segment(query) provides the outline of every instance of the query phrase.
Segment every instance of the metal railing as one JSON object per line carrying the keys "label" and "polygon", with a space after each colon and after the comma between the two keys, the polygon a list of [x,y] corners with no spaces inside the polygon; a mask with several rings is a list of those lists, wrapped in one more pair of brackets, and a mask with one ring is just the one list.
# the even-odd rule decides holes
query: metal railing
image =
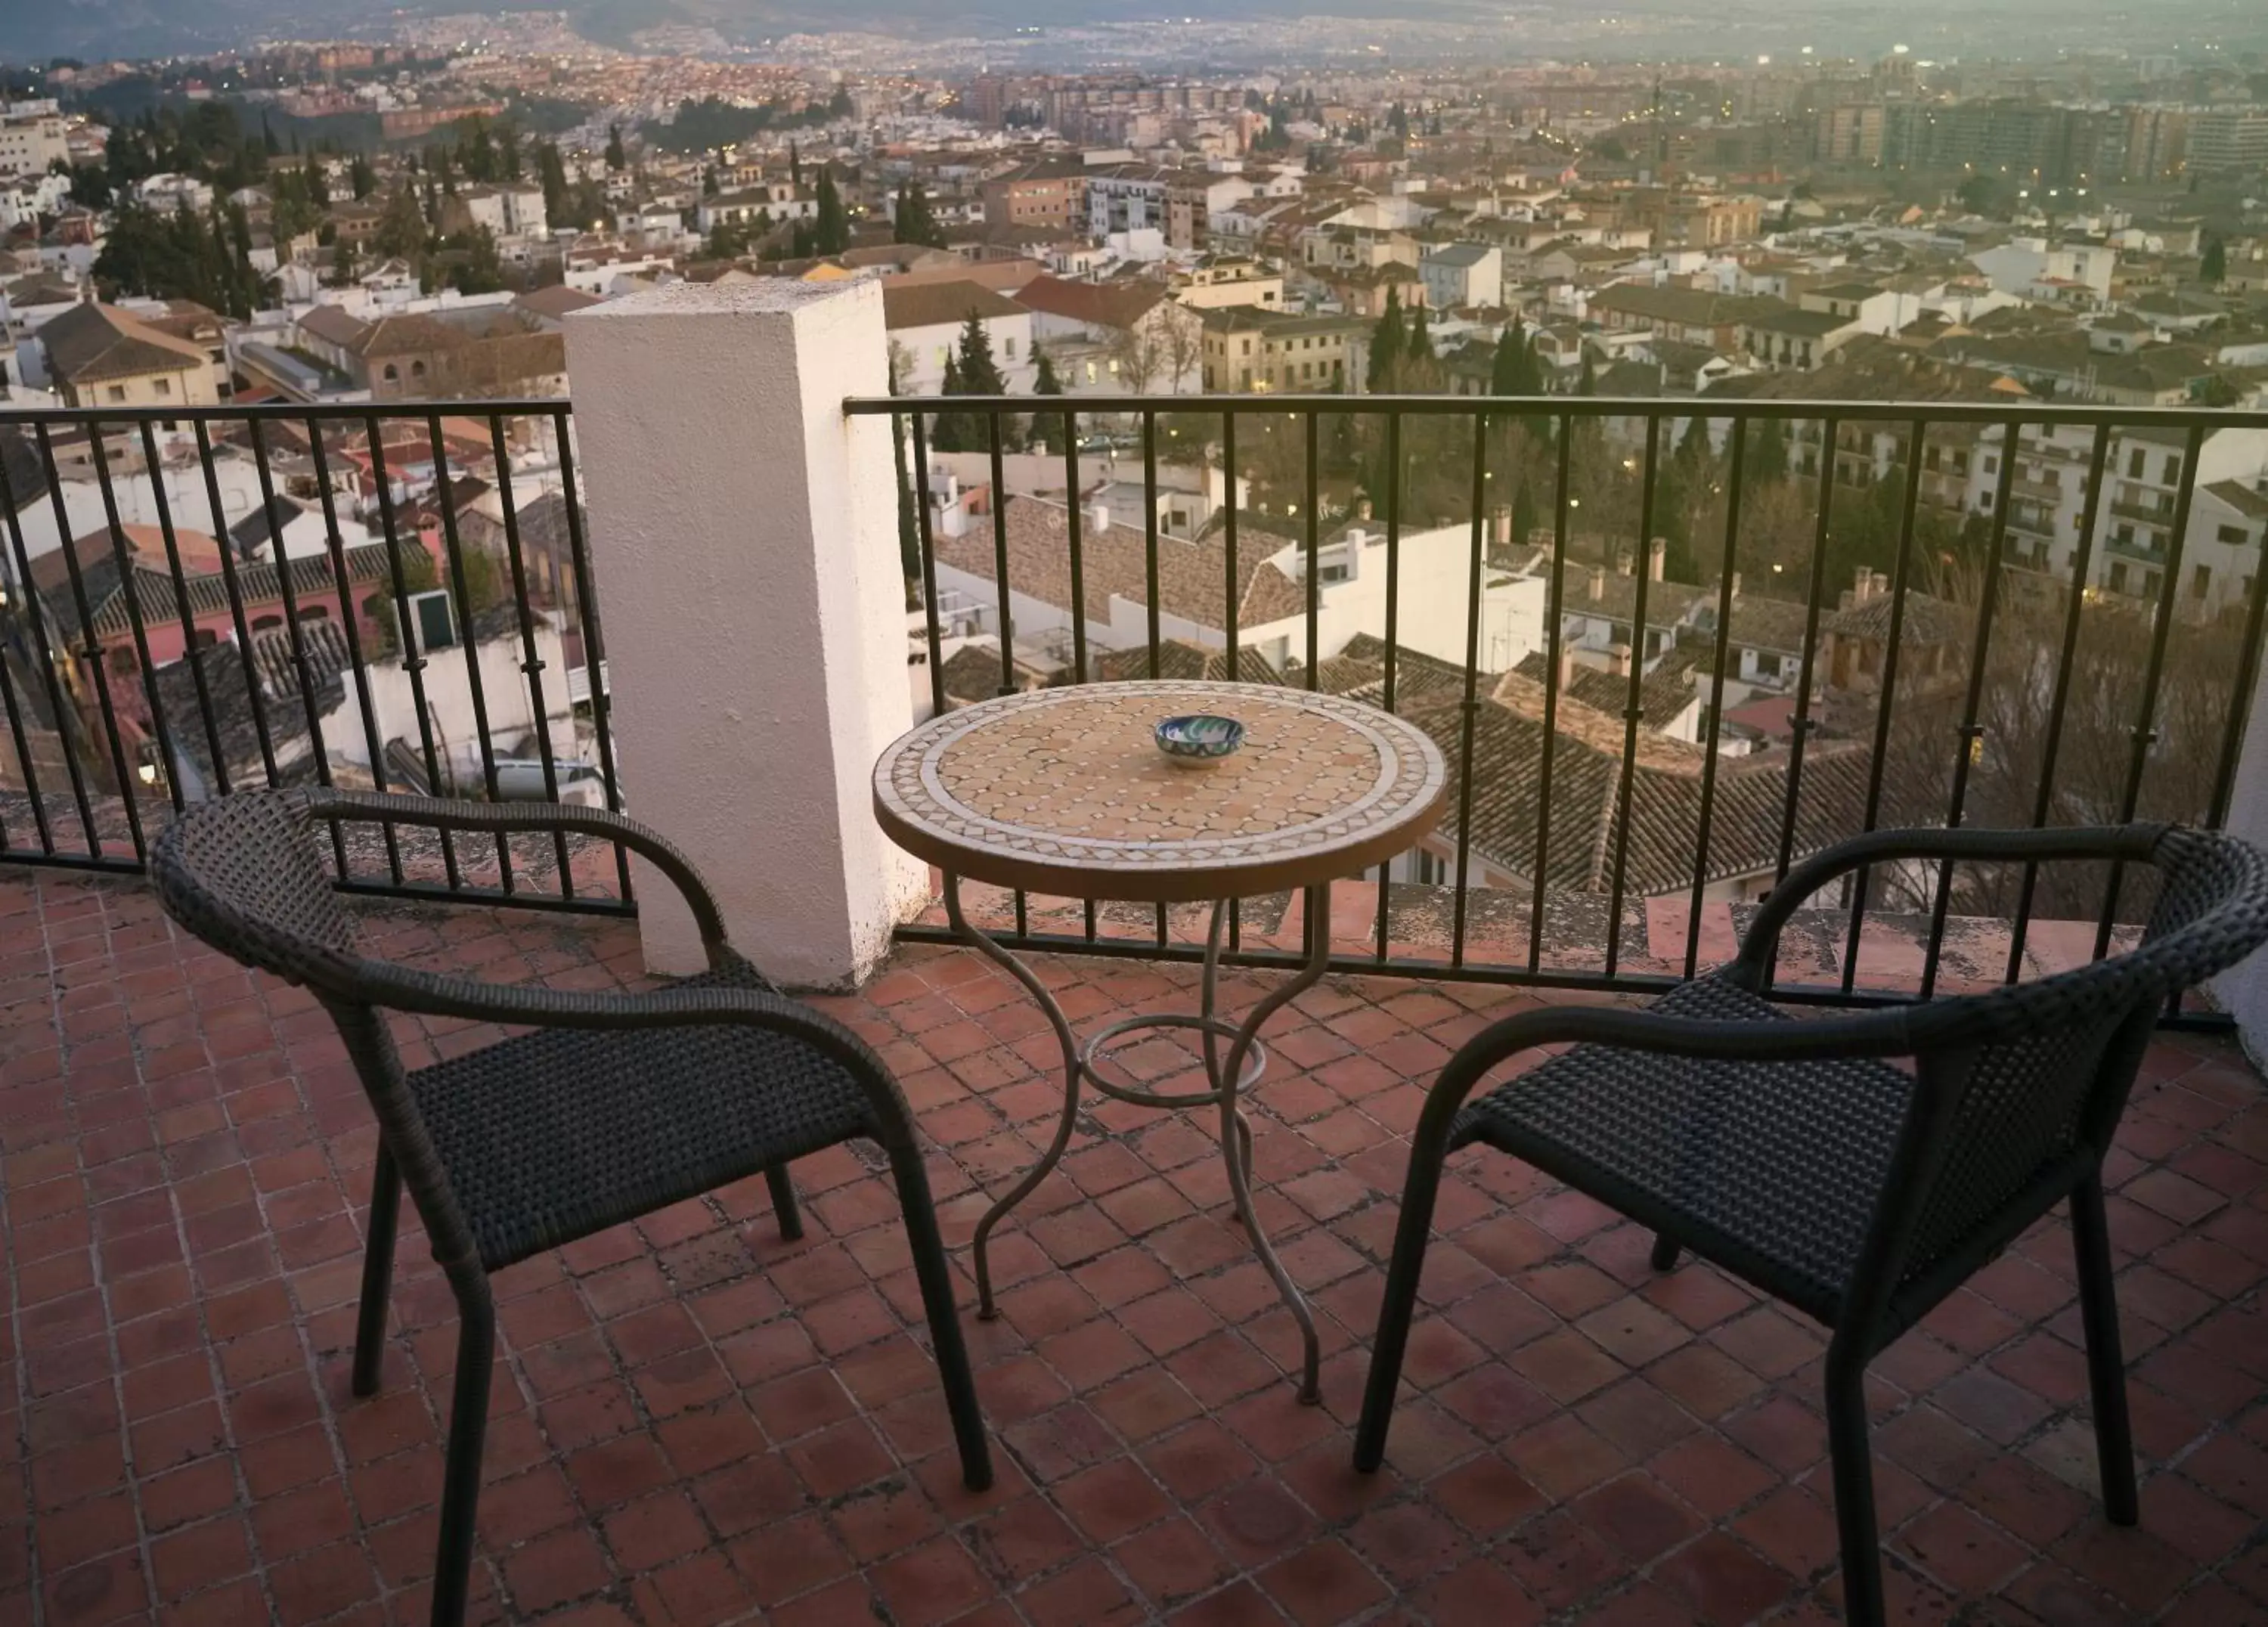
{"label": "metal railing", "polygon": [[[0,771],[0,861],[114,872],[142,870],[155,830],[186,802],[249,786],[347,784],[449,795],[620,802],[604,689],[603,637],[577,482],[570,403],[545,401],[70,409],[0,412],[0,512],[5,522],[0,613],[0,695],[8,732]],[[335,825],[328,845],[337,886],[355,893],[605,913],[632,909],[626,854],[563,838],[482,841],[384,826],[366,848]]]}
{"label": "metal railing", "polygon": [[[1004,695],[1032,681],[1018,650],[1020,613],[1070,626],[1064,682],[1162,674],[1161,548],[1219,569],[1215,613],[1170,612],[1220,675],[1335,686],[1427,722],[1451,763],[1453,808],[1424,858],[1377,869],[1370,941],[1338,947],[1334,969],[1588,990],[1660,990],[1730,950],[1721,929],[1808,852],[1889,823],[2044,825],[2167,818],[2218,827],[2226,817],[2258,667],[2268,571],[2217,559],[2211,576],[2244,590],[2207,606],[2182,585],[2200,447],[2220,430],[2268,438],[2268,413],[2061,405],[1262,394],[1230,396],[852,398],[845,413],[894,420],[923,604],[949,593],[984,599]],[[1815,965],[1778,968],[1777,996],[1793,1001],[1891,1004],[2104,954],[2146,920],[2151,899],[2132,874],[1979,873],[1951,867],[1860,877],[1811,920]],[[2103,471],[2122,431],[2148,428],[2185,448],[2155,602],[2091,589],[2108,570]],[[2069,578],[2058,581],[2008,559],[2017,445],[2059,430],[2088,437],[2084,512]],[[1130,913],[1080,901],[1038,901],[1064,924],[1051,928],[1020,891],[1003,903],[1002,938],[1026,949],[1190,960],[1204,949],[1160,907]],[[1139,566],[1098,585],[1087,497],[1102,463],[1080,447],[1083,419],[1137,428],[1142,493]],[[1382,533],[1383,572],[1366,681],[1321,640],[1330,598],[1318,559],[1355,518]],[[1577,650],[1577,633],[1603,575],[1625,628],[1671,616],[1697,706],[1665,735],[1662,660]],[[1483,600],[1515,577],[1542,580],[1543,610],[1525,686],[1483,667]],[[1924,501],[1924,443],[1948,428],[1999,451],[1991,493],[1963,512]],[[1295,580],[1303,605],[1278,664],[1247,645],[1240,606],[1256,546]],[[1160,459],[1177,455],[1219,472],[1226,499],[1191,540],[1160,534]],[[1858,488],[1796,468],[1801,445],[1837,445],[1844,430],[1896,438],[1896,460],[1884,478]],[[932,429],[947,415],[990,499],[942,534]],[[1774,702],[1742,665],[1742,629],[1801,623],[1800,669]],[[1015,581],[1014,510],[1023,503],[1057,507],[1062,571]],[[1410,644],[1411,604],[1462,575],[1462,648],[1427,654]],[[1464,532],[1456,565],[1429,585],[1404,579],[1405,549],[1448,526]],[[1008,489],[1006,453],[1032,429],[1061,474]],[[1242,939],[1232,924],[1231,957],[1248,965],[1297,966],[1300,950]],[[980,698],[948,695],[939,617],[926,621],[931,706]],[[1685,556],[1685,582],[1649,571],[1647,542],[1668,534]],[[1093,609],[1097,588],[1140,607],[1140,637]],[[1570,879],[1566,822],[1596,847],[1596,864]],[[1683,868],[1661,875],[1664,808],[1674,807]],[[1534,534],[1506,541],[1502,511],[1514,501],[1536,516]],[[2216,1026],[2220,1019],[2193,996],[2169,1021]],[[1863,950],[1891,961],[1888,980],[1859,981]],[[1766,431],[1778,438],[1778,468],[1760,474]],[[915,940],[947,937],[933,921],[901,929]]]}

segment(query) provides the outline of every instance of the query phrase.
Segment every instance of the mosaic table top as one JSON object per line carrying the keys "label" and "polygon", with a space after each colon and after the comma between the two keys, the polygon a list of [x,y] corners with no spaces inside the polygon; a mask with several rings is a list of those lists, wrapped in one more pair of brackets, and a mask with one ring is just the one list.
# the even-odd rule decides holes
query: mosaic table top
{"label": "mosaic table top", "polygon": [[[1145,681],[1049,688],[997,698],[934,718],[895,742],[877,762],[873,789],[878,819],[895,841],[921,858],[974,880],[1075,897],[1182,902],[1253,895],[1352,874],[1410,847],[1437,819],[1447,779],[1442,755],[1425,734],[1387,712],[1343,698],[1264,685]],[[1166,717],[1204,710],[1233,717],[1247,728],[1241,749],[1207,767],[1176,766],[1156,747],[1152,731]]]}

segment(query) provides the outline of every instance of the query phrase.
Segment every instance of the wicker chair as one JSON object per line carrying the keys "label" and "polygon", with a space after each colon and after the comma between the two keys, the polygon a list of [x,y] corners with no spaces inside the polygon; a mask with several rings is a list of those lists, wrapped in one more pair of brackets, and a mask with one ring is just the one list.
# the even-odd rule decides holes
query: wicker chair
{"label": "wicker chair", "polygon": [[[313,790],[242,794],[188,809],[156,843],[151,867],[163,908],[188,931],[240,961],[309,987],[334,1019],[380,1126],[351,1384],[357,1396],[377,1390],[400,1193],[406,1183],[460,1307],[460,1324],[431,1611],[436,1624],[463,1620],[494,1349],[490,1273],[539,1253],[762,1170],[784,1235],[800,1235],[788,1161],[856,1137],[879,1142],[891,1163],[968,1485],[988,1487],[991,1466],[928,1185],[909,1110],[890,1073],[864,1042],[830,1019],[780,996],[726,943],[718,909],[688,862],[658,835],[604,810],[526,804],[493,806]],[[309,828],[338,819],[466,831],[563,830],[620,841],[651,861],[687,899],[708,950],[709,971],[653,994],[598,994],[493,985],[366,958],[311,843]],[[382,1012],[387,1009],[531,1027],[521,1035],[424,1069],[403,1070]]]}
{"label": "wicker chair", "polygon": [[[2100,1169],[2159,1014],[2171,997],[2268,942],[2268,859],[2246,844],[2205,832],[2143,825],[2051,831],[1885,831],[1844,843],[1800,867],[1765,901],[1733,963],[1638,1010],[1561,1006],[1520,1012],[1464,1044],[1432,1087],[1418,1126],[1356,1444],[1355,1467],[1374,1471],[1382,1459],[1443,1161],[1449,1152],[1478,1142],[1520,1157],[1654,1231],[1653,1266],[1670,1270],[1683,1248],[1806,1313],[1833,1331],[1825,1363],[1826,1402],[1847,1613],[1855,1623],[1880,1623],[1884,1608],[1862,1379],[1872,1358],[2059,1201],[2070,1201],[2104,1504],[2113,1523],[2135,1524],[2138,1506]],[[2162,886],[2142,944],[2131,953],[2026,984],[1876,1012],[1791,1018],[1764,1001],[1778,934],[1805,898],[1847,872],[1903,860],[2077,860],[2156,865]],[[1569,1049],[1466,1106],[1468,1095],[1502,1062],[1533,1047],[1571,1043]],[[1911,1073],[1882,1059],[1911,1057]]]}

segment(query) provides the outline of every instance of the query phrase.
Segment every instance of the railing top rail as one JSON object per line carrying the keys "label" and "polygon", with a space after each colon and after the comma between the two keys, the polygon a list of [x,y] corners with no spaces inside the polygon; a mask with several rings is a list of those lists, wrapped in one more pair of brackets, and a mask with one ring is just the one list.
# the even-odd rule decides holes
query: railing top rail
{"label": "railing top rail", "polygon": [[1313,413],[1513,416],[1543,415],[1594,417],[1654,416],[1815,420],[1953,423],[2092,425],[2104,423],[2130,428],[2268,427],[2268,409],[2080,404],[2015,399],[2004,402],[1817,400],[1668,397],[1322,394],[1283,393],[1254,394],[846,397],[843,410],[853,417],[949,410],[983,415],[1044,412],[1273,415]]}
{"label": "railing top rail", "polygon": [[359,423],[369,418],[423,418],[437,412],[446,417],[486,418],[494,416],[550,416],[571,409],[571,397],[439,401],[418,400],[347,403],[263,402],[202,405],[0,408],[0,427],[43,423],[232,423],[257,419],[305,422],[311,420]]}

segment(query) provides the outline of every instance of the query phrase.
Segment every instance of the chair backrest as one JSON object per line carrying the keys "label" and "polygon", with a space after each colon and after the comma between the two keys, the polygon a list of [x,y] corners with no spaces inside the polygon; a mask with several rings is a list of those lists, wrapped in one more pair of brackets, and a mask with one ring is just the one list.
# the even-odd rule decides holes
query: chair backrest
{"label": "chair backrest", "polygon": [[2152,852],[2160,890],[2142,940],[2132,951],[2039,981],[1924,1007],[1915,1014],[1918,1134],[1928,1136],[1911,1173],[1919,1178],[1885,1195],[1876,1225],[1900,1240],[1881,1263],[1896,1272],[1890,1297],[1919,1295],[1948,1275],[1962,1275],[2062,1196],[2071,1179],[2106,1152],[2161,1009],[2181,991],[2242,960],[2268,939],[2268,859],[2250,845],[2212,833],[2168,829]]}
{"label": "chair backrest", "polygon": [[187,808],[160,834],[151,852],[151,871],[162,907],[188,931],[242,963],[265,969],[315,991],[337,1027],[373,1109],[383,1138],[424,1222],[437,1259],[452,1272],[466,1270],[476,1247],[407,1080],[385,1017],[357,985],[358,934],[351,916],[342,907],[315,842],[316,814],[306,791],[245,791]]}
{"label": "chair backrest", "polygon": [[353,917],[342,907],[313,839],[305,796],[292,791],[249,791],[189,806],[160,834],[151,852],[150,871],[166,912],[194,935],[239,961],[332,993],[357,946]]}

